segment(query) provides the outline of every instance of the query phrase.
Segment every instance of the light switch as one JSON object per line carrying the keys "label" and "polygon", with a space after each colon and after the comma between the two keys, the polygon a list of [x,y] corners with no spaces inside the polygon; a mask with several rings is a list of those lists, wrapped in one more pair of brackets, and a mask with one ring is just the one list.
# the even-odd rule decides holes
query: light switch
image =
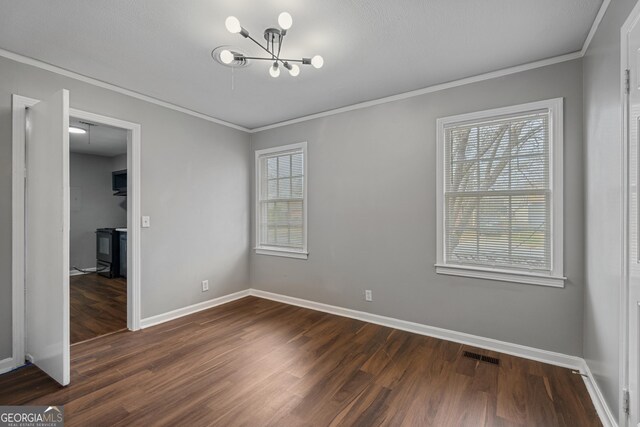
{"label": "light switch", "polygon": [[149,228],[150,226],[150,217],[148,216],[142,216],[142,228]]}

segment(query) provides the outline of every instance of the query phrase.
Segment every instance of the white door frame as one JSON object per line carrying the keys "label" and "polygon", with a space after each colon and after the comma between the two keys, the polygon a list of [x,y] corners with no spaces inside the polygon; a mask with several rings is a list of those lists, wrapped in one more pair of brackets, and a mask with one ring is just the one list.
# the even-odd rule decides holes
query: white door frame
{"label": "white door frame", "polygon": [[[25,360],[25,239],[25,139],[26,109],[36,104],[39,100],[12,94],[12,336],[12,369],[23,365]],[[97,123],[122,128],[128,130],[127,147],[128,189],[127,212],[128,244],[127,311],[127,328],[133,331],[140,329],[141,307],[140,286],[141,282],[140,217],[140,158],[141,126],[138,124],[76,109],[70,108],[70,116]]]}
{"label": "white door frame", "polygon": [[[630,140],[629,129],[629,98],[627,90],[627,76],[626,71],[631,69],[629,54],[629,42],[628,37],[630,32],[640,19],[640,1],[638,1],[621,28],[620,72],[620,92],[622,120],[621,128],[622,142],[622,210],[622,281],[620,296],[620,367],[619,372],[620,390],[619,401],[623,403],[625,391],[629,388],[629,374],[630,350],[629,346],[630,320],[629,315],[630,257],[630,238],[629,234],[630,226],[630,162],[635,159],[630,159],[630,145],[638,142]],[[621,404],[618,411],[618,422],[621,427],[628,425],[629,419]]]}

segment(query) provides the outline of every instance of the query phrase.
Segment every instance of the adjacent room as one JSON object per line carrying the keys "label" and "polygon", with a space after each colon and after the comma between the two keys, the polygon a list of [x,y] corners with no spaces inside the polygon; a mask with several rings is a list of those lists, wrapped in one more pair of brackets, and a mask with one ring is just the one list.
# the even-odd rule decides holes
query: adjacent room
{"label": "adjacent room", "polygon": [[70,236],[69,240],[70,278],[70,342],[73,344],[125,329],[127,325],[127,281],[127,209],[126,205],[127,189],[127,130],[71,118],[69,122],[69,138]]}
{"label": "adjacent room", "polygon": [[640,0],[289,1],[194,1],[0,0],[0,425],[139,426],[143,425],[216,426],[640,426],[640,145]]}

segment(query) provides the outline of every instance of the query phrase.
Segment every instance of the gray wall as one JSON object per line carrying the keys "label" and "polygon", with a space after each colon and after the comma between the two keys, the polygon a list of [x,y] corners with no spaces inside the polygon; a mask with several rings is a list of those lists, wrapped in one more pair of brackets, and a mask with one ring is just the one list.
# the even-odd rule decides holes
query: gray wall
{"label": "gray wall", "polygon": [[[120,166],[120,158],[74,153],[70,153],[70,191],[71,195],[70,224],[70,268],[77,267],[82,269],[96,267],[96,242],[95,229],[100,228],[111,227],[115,228],[127,226],[126,197],[113,195],[111,173]],[[126,165],[126,153],[124,157]]]}
{"label": "gray wall", "polygon": [[618,416],[620,387],[619,378],[620,337],[619,317],[620,289],[622,282],[621,257],[622,177],[620,165],[622,160],[620,83],[621,79],[620,58],[620,29],[635,4],[636,0],[614,0],[610,4],[584,59],[585,192],[586,230],[586,277],[584,323],[584,356],[613,414]]}
{"label": "gray wall", "polygon": [[[309,257],[307,261],[251,254],[251,279],[254,288],[549,350],[578,356],[582,353],[583,285],[583,249],[582,64],[580,59],[500,78],[252,134],[252,149],[258,149],[308,140]],[[437,118],[445,116],[557,97],[565,97],[565,219],[564,226],[566,287],[562,289],[440,275],[435,274],[436,248],[435,139]],[[373,303],[364,302],[363,289],[373,290]]]}
{"label": "gray wall", "polygon": [[127,154],[121,154],[112,157],[112,162],[113,170],[115,171],[120,170],[127,169]]}
{"label": "gray wall", "polygon": [[[248,288],[249,177],[250,173],[249,136],[245,133],[113,92],[0,57],[0,173],[0,359],[11,356],[11,94],[16,93],[35,98],[43,98],[62,88],[70,89],[70,102],[72,107],[141,124],[141,214],[151,216],[151,229],[142,229],[141,238],[142,275],[141,292],[143,318]],[[204,279],[210,279],[210,290],[202,294],[199,282]]]}

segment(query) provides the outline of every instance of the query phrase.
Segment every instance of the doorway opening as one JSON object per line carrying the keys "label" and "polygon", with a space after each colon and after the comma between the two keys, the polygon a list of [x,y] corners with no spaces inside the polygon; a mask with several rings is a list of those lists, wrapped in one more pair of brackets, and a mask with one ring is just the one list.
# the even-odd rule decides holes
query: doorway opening
{"label": "doorway opening", "polygon": [[69,282],[70,304],[70,341],[71,345],[123,330],[127,327],[127,130],[120,128],[69,117],[69,149],[70,217],[69,256],[70,278]]}
{"label": "doorway opening", "polygon": [[98,263],[98,244],[94,229],[92,253],[94,266],[76,265],[70,258],[71,219],[70,150],[67,132],[71,124],[87,123],[97,127],[118,129],[126,134],[126,155],[121,159],[127,166],[114,171],[127,171],[126,185],[121,182],[119,192],[126,192],[126,210],[124,227],[117,225],[121,232],[126,229],[125,257],[126,279],[125,286],[126,328],[134,331],[140,329],[140,284],[141,280],[140,255],[140,150],[141,130],[139,124],[68,107],[69,92],[63,89],[44,101],[16,95],[12,97],[12,345],[12,357],[0,367],[0,374],[19,367],[30,361],[61,384],[66,385],[70,380],[70,281],[72,267],[79,267],[85,277],[90,273],[97,277]]}

